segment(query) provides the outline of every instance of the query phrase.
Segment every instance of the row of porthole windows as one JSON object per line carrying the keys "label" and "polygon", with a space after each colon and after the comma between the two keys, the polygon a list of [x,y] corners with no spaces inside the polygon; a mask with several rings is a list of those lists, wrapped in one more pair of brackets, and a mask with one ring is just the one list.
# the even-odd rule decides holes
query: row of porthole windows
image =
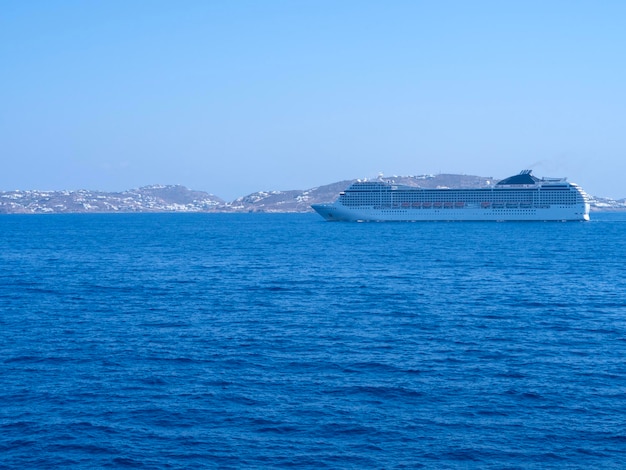
{"label": "row of porthole windows", "polygon": [[413,197],[413,196],[434,198],[451,199],[460,199],[507,198],[514,198],[516,199],[534,197],[566,197],[580,195],[577,191],[551,192],[547,191],[459,191],[387,191],[383,192],[379,191],[351,191],[349,190],[344,193],[354,196],[363,196],[386,197],[393,195],[396,197]]}
{"label": "row of porthole windows", "polygon": [[389,199],[391,198],[401,200],[431,200],[454,201],[462,201],[503,200],[514,200],[551,199],[562,200],[577,199],[579,195],[574,192],[561,194],[542,194],[538,193],[534,195],[528,194],[519,195],[507,194],[472,195],[468,194],[461,195],[457,194],[426,194],[422,193],[410,194],[400,194],[359,193],[345,193],[343,197],[354,199]]}
{"label": "row of porthole windows", "polygon": [[495,201],[452,201],[430,200],[394,200],[366,199],[360,199],[344,198],[341,202],[345,205],[355,206],[364,205],[407,204],[421,204],[425,203],[430,204],[451,204],[456,205],[460,204],[467,205],[482,203],[489,204],[531,204],[535,205],[550,204],[575,204],[583,202],[572,199],[567,199],[559,200],[555,199],[549,200],[525,201],[510,201],[505,200]]}
{"label": "row of porthole windows", "polygon": [[448,207],[458,207],[475,206],[490,207],[493,205],[514,205],[529,206],[538,206],[559,204],[572,205],[582,203],[582,201],[537,201],[533,202],[529,201],[498,201],[490,202],[484,201],[480,203],[474,202],[467,203],[460,201],[453,202],[451,201],[400,201],[394,200],[393,202],[389,200],[384,201],[378,200],[364,200],[342,199],[341,203],[346,206],[397,206],[401,205],[420,206],[426,205],[430,206],[435,205],[440,205]]}

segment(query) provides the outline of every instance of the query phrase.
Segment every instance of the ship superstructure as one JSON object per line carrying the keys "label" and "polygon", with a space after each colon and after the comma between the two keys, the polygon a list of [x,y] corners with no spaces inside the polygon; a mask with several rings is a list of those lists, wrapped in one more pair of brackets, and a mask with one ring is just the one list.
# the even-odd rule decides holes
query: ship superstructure
{"label": "ship superstructure", "polygon": [[490,187],[467,189],[442,188],[434,189],[398,185],[381,179],[370,181],[358,181],[342,192],[333,204],[315,204],[311,207],[328,221],[454,221],[474,220],[513,221],[558,221],[589,220],[589,197],[578,185],[569,182],[564,178],[539,178],[534,176],[530,170],[524,170],[518,174],[505,179]]}

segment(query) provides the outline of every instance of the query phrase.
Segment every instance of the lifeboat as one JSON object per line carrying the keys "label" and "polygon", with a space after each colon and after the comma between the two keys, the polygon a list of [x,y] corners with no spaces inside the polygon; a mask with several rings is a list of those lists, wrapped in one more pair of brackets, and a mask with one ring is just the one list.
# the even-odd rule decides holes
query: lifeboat
{"label": "lifeboat", "polygon": [[422,205],[423,208],[431,208],[432,204],[433,203],[428,202],[424,202]]}
{"label": "lifeboat", "polygon": [[456,202],[455,205],[456,208],[462,208],[466,205],[464,204],[466,203],[458,201],[460,202]]}
{"label": "lifeboat", "polygon": [[440,208],[442,207],[442,203],[440,202],[434,202],[433,204],[433,208]]}
{"label": "lifeboat", "polygon": [[481,205],[482,208],[489,208],[491,205],[491,203],[489,202],[482,202]]}

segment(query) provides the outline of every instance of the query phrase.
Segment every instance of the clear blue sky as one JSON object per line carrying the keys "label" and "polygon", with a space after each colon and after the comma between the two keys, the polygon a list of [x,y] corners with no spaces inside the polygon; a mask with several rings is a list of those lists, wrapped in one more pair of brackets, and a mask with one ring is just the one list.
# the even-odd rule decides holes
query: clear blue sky
{"label": "clear blue sky", "polygon": [[181,184],[229,199],[263,189],[304,189],[341,180],[385,174],[463,173],[502,178],[531,167],[538,176],[566,176],[594,195],[626,198],[626,1],[511,1],[223,0],[139,1],[3,0],[0,5],[0,189],[80,189],[122,190],[149,184]]}

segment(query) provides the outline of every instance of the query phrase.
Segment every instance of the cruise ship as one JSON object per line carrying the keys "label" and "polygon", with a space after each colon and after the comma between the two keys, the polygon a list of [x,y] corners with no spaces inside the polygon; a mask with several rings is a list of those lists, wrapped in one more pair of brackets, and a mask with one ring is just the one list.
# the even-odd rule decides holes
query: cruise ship
{"label": "cruise ship", "polygon": [[492,186],[472,189],[450,188],[430,189],[395,184],[382,179],[367,181],[357,181],[340,194],[336,201],[330,204],[315,204],[310,206],[328,221],[354,221],[359,222],[374,221],[589,221],[589,196],[577,185],[562,178],[539,178],[533,175],[531,170],[524,170],[518,174],[504,179]]}

